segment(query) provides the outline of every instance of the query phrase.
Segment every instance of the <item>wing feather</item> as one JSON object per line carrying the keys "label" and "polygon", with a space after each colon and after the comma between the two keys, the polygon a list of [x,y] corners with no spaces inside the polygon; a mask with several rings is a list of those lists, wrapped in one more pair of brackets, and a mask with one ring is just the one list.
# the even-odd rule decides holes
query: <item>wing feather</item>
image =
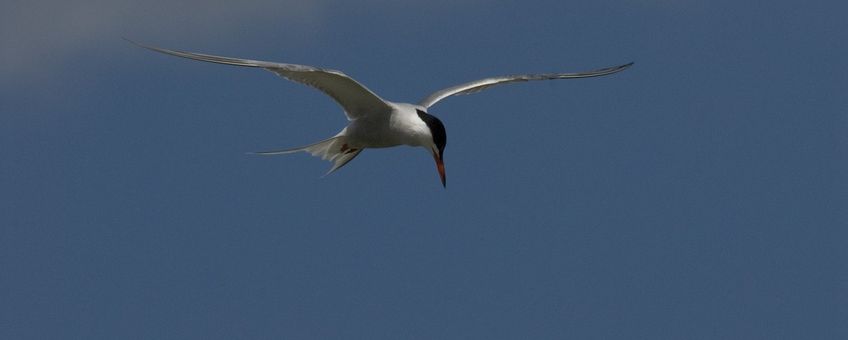
{"label": "wing feather", "polygon": [[633,62],[627,64],[590,71],[571,73],[556,73],[536,74],[514,75],[486,78],[458,85],[440,90],[430,95],[418,103],[420,106],[429,107],[443,99],[455,95],[472,94],[489,88],[496,85],[518,82],[522,82],[540,80],[549,80],[583,78],[602,76],[619,72],[633,65]]}
{"label": "wing feather", "polygon": [[385,101],[360,83],[340,71],[328,69],[323,69],[305,65],[292,64],[243,59],[166,49],[142,44],[129,40],[127,40],[136,45],[154,51],[174,56],[207,62],[230,65],[263,68],[289,80],[313,87],[325,93],[337,102],[343,108],[349,120],[372,114],[383,114],[388,112],[392,109]]}

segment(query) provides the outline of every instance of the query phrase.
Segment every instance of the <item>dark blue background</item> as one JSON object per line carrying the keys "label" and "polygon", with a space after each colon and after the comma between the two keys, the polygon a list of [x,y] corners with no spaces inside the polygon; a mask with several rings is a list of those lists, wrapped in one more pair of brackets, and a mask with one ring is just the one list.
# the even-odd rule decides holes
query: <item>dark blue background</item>
{"label": "dark blue background", "polygon": [[[439,338],[843,339],[848,337],[846,223],[848,36],[845,2],[627,1],[548,1],[507,3],[478,1],[378,2],[144,2],[11,3],[2,6],[0,104],[0,339]],[[258,157],[245,152],[302,145],[331,136],[346,124],[340,109],[322,93],[257,70],[198,63],[152,53],[123,42],[122,36],[161,46],[238,57],[316,65],[343,70],[388,100],[415,102],[434,90],[477,78],[511,73],[580,71],[635,61],[635,67],[610,77],[502,86],[475,95],[449,98],[430,109],[447,124],[447,189],[443,189],[427,151],[405,147],[366,151],[338,173],[320,179],[329,164],[305,155]]]}

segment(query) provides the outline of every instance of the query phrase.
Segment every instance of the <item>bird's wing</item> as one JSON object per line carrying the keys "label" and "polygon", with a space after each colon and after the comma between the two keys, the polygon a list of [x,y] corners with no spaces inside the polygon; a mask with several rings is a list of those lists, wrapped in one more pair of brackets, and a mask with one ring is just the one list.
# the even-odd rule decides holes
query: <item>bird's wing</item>
{"label": "bird's wing", "polygon": [[355,119],[366,115],[387,113],[392,109],[384,100],[355,80],[340,71],[328,69],[322,69],[310,66],[233,58],[174,50],[144,45],[130,40],[130,42],[141,47],[162,53],[185,58],[207,62],[240,66],[264,68],[284,78],[316,88],[333,98],[343,109],[349,119]]}
{"label": "bird's wing", "polygon": [[424,107],[429,107],[443,99],[453,95],[468,94],[475,93],[496,85],[516,82],[520,82],[538,80],[547,80],[581,78],[594,77],[607,75],[619,72],[631,66],[633,62],[627,64],[590,71],[573,73],[558,73],[536,74],[517,75],[494,77],[478,80],[458,85],[440,90],[430,95],[418,103]]}

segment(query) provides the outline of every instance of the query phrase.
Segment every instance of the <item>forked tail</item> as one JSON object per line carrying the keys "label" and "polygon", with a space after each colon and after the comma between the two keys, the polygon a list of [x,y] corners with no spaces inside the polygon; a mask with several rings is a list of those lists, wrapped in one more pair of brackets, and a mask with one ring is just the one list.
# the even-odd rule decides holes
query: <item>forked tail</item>
{"label": "forked tail", "polygon": [[334,162],[333,166],[324,176],[328,175],[345,165],[358,155],[364,149],[350,148],[346,141],[346,136],[342,135],[337,136],[309,145],[290,149],[266,151],[262,152],[254,152],[254,154],[265,155],[271,155],[288,154],[302,151],[307,152],[314,156]]}

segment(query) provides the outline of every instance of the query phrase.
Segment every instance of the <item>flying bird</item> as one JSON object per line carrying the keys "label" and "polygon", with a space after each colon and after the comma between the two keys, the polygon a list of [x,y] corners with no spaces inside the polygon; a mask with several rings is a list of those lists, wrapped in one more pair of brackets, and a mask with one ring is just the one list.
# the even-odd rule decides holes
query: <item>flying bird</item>
{"label": "flying bird", "polygon": [[135,45],[154,51],[174,56],[213,63],[266,69],[286,79],[316,88],[335,100],[342,107],[349,124],[333,137],[308,145],[289,149],[260,152],[255,154],[268,155],[287,154],[303,151],[334,163],[327,174],[334,172],[352,160],[366,148],[382,148],[403,145],[425,148],[433,157],[442,183],[446,188],[446,177],[443,159],[447,136],[444,125],[440,120],[428,112],[429,108],[441,100],[454,95],[475,93],[496,85],[527,81],[584,78],[603,76],[619,72],[631,66],[633,62],[617,66],[582,72],[512,75],[487,78],[464,83],[434,92],[416,104],[393,102],[383,99],[360,83],[340,71],[303,65],[234,58],[160,48],[129,41]]}

